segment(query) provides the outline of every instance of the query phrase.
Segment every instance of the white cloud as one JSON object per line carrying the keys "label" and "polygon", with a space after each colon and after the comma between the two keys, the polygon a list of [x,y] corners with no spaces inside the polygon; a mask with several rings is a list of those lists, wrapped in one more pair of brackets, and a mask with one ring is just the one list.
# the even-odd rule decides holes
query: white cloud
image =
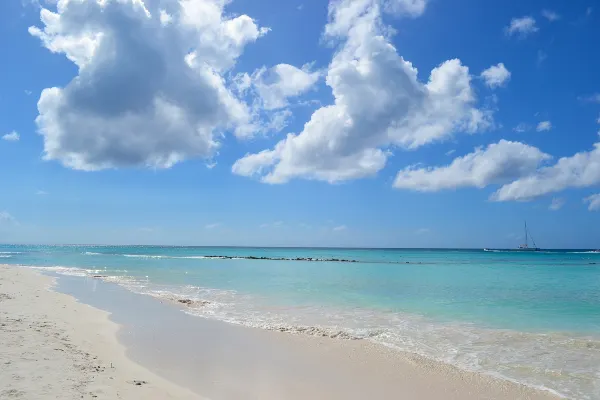
{"label": "white cloud", "polygon": [[383,0],[382,2],[384,9],[388,12],[392,14],[399,15],[405,15],[415,17],[422,15],[425,11],[428,0]]}
{"label": "white cloud", "polygon": [[409,167],[399,171],[394,183],[394,188],[428,192],[433,192],[448,189],[454,189],[464,187],[473,187],[482,188],[492,184],[501,184],[534,172],[540,163],[551,158],[550,156],[531,146],[518,142],[502,140],[498,143],[490,144],[486,149],[478,148],[472,153],[454,159],[450,165],[431,168],[419,168]]}
{"label": "white cloud", "polygon": [[492,66],[481,73],[481,77],[485,80],[486,85],[491,88],[495,88],[503,86],[509,81],[511,76],[511,72],[507,70],[503,63],[499,63],[498,65]]}
{"label": "white cloud", "polygon": [[219,227],[223,224],[219,223],[211,223],[206,225],[205,224],[205,229],[214,229]]}
{"label": "white cloud", "polygon": [[448,151],[444,154],[447,156],[450,156],[455,153],[456,150],[454,149],[452,149]]}
{"label": "white cloud", "polygon": [[518,18],[513,18],[510,23],[508,27],[504,28],[507,35],[511,36],[516,34],[522,37],[524,37],[539,30],[536,24],[535,19],[529,16]]}
{"label": "white cloud", "polygon": [[561,16],[557,13],[551,10],[550,10],[544,9],[546,10],[542,10],[542,16],[545,17],[548,21],[553,22],[558,20],[561,19]]}
{"label": "white cloud", "polygon": [[312,88],[318,80],[320,76],[320,71],[311,71],[310,65],[305,65],[300,69],[288,64],[280,64],[268,69],[264,67],[256,71],[251,78],[253,84],[262,101],[264,109],[269,110],[283,108],[288,105],[288,98],[299,96]]}
{"label": "white cloud", "polygon": [[589,203],[588,209],[591,211],[599,211],[600,209],[600,193],[598,193],[585,198],[583,203]]}
{"label": "white cloud", "polygon": [[498,191],[494,193],[491,199],[497,201],[528,200],[547,194],[561,191],[568,188],[579,188],[592,186],[600,184],[600,143],[595,143],[594,147],[591,151],[581,152],[569,157],[560,158],[554,165],[541,168],[529,176],[514,181],[501,187]]}
{"label": "white cloud", "polygon": [[173,19],[173,17],[164,10],[161,9],[160,12],[159,17],[160,15],[160,21],[162,25],[167,25],[171,23]]}
{"label": "white cloud", "polygon": [[550,210],[555,211],[556,211],[562,208],[566,202],[564,198],[553,198],[549,207]]}
{"label": "white cloud", "polygon": [[7,141],[15,142],[20,140],[20,135],[15,131],[13,131],[9,133],[2,136],[2,140]]}
{"label": "white cloud", "polygon": [[551,121],[543,121],[537,124],[536,130],[537,132],[548,131],[552,129],[552,126]]}
{"label": "white cloud", "polygon": [[154,1],[126,0],[117,1],[89,0],[85,1],[59,1],[56,12],[42,8],[40,12],[43,28],[32,27],[28,30],[51,52],[63,54],[79,68],[78,75],[63,88],[48,88],[43,91],[38,103],[39,115],[35,121],[44,140],[44,159],[58,161],[70,168],[88,170],[136,166],[156,168],[167,168],[186,159],[196,157],[210,159],[218,147],[222,132],[229,129],[247,137],[251,116],[248,107],[231,92],[224,77],[235,64],[247,44],[254,42],[269,30],[257,26],[254,20],[246,15],[233,16],[223,10],[227,0],[174,0]]}
{"label": "white cloud", "polygon": [[[457,59],[444,62],[432,71],[427,84],[417,80],[417,70],[398,54],[388,38],[389,28],[383,25],[379,4],[374,0],[342,0],[330,3],[330,21],[325,29],[326,38],[342,42],[328,68],[326,82],[333,92],[334,102],[315,111],[300,133],[291,133],[271,149],[247,155],[233,165],[232,172],[245,176],[257,176],[265,183],[283,183],[295,178],[313,179],[330,182],[336,182],[374,175],[385,166],[391,147],[414,149],[429,143],[446,139],[456,132],[472,133],[484,130],[491,126],[491,112],[476,108],[476,99],[468,69]],[[384,8],[416,16],[420,2],[399,1],[387,1]]]}
{"label": "white cloud", "polygon": [[339,225],[341,226],[337,226],[333,228],[333,230],[334,232],[338,232],[347,230],[347,227],[344,225]]}
{"label": "white cloud", "polygon": [[586,96],[581,96],[580,95],[579,100],[587,102],[600,103],[600,93],[596,93]]}
{"label": "white cloud", "polygon": [[519,123],[514,129],[513,127],[513,131],[520,133],[523,133],[528,131],[531,130],[532,127],[528,124],[524,123]]}
{"label": "white cloud", "polygon": [[11,214],[6,211],[0,211],[0,225],[16,225],[19,223],[18,222]]}
{"label": "white cloud", "polygon": [[36,195],[43,196],[48,195],[48,192],[47,192],[43,190],[38,190],[36,193]]}
{"label": "white cloud", "polygon": [[32,94],[32,91],[28,90],[24,90],[24,93],[29,96],[30,95]]}

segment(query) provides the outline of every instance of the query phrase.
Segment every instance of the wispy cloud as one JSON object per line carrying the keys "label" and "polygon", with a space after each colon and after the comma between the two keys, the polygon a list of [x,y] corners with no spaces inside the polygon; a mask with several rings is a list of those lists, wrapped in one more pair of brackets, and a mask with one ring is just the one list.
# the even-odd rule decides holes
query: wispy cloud
{"label": "wispy cloud", "polygon": [[217,223],[212,223],[205,225],[205,229],[209,229],[209,230],[217,228],[223,225],[219,222],[215,222]]}
{"label": "wispy cloud", "polygon": [[520,123],[512,130],[518,133],[523,133],[528,131],[531,130],[531,126],[529,124],[525,123]]}
{"label": "wispy cloud", "polygon": [[555,211],[556,211],[562,208],[566,202],[564,198],[553,198],[549,207],[550,210]]}
{"label": "wispy cloud", "polygon": [[49,193],[43,190],[38,190],[36,193],[36,195],[40,196],[44,196],[49,194]]}
{"label": "wispy cloud", "polygon": [[2,140],[14,142],[19,141],[20,137],[20,136],[17,131],[13,131],[9,133],[2,136]]}
{"label": "wispy cloud", "polygon": [[600,193],[589,196],[583,199],[584,203],[589,203],[588,209],[591,211],[600,211]]}
{"label": "wispy cloud", "polygon": [[347,226],[345,225],[339,225],[341,226],[337,226],[333,228],[334,233],[335,232],[339,232],[347,230]]}
{"label": "wispy cloud", "polygon": [[450,156],[455,153],[456,150],[454,149],[452,149],[448,151],[444,154],[447,156]]}
{"label": "wispy cloud", "polygon": [[284,224],[283,221],[276,221],[272,223],[264,223],[259,226],[262,229],[267,228],[271,228],[280,227]]}
{"label": "wispy cloud", "polygon": [[28,90],[24,90],[24,93],[29,96],[30,95],[32,94],[32,91]]}
{"label": "wispy cloud", "polygon": [[545,131],[549,131],[553,128],[552,127],[551,121],[543,121],[537,124],[536,131],[539,132]]}
{"label": "wispy cloud", "polygon": [[15,217],[14,217],[9,213],[6,211],[0,211],[0,225],[18,225],[18,222]]}
{"label": "wispy cloud", "polygon": [[422,235],[430,233],[432,231],[428,228],[421,228],[414,232],[418,235]]}
{"label": "wispy cloud", "polygon": [[540,29],[536,26],[536,22],[534,18],[529,16],[518,18],[513,18],[510,23],[505,29],[505,33],[509,36],[518,35],[521,37],[525,37],[529,35],[538,31]]}
{"label": "wispy cloud", "polygon": [[600,103],[600,93],[595,93],[593,94],[584,96],[580,96],[578,99],[581,101],[586,102]]}
{"label": "wispy cloud", "polygon": [[551,10],[550,10],[544,9],[546,10],[542,10],[542,16],[545,17],[548,21],[553,22],[558,20],[561,19],[561,16],[557,13]]}

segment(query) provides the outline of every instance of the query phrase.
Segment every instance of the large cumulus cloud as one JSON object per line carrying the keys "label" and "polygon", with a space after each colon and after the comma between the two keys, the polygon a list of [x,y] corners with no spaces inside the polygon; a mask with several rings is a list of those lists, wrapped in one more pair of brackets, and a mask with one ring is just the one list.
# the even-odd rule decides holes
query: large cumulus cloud
{"label": "large cumulus cloud", "polygon": [[58,161],[70,168],[88,170],[133,166],[167,168],[185,159],[193,157],[210,158],[219,146],[219,137],[226,129],[247,137],[252,117],[247,106],[230,91],[223,77],[233,66],[245,47],[267,32],[248,16],[227,17],[224,13],[226,0],[59,0],[55,11],[41,9],[42,27],[30,27],[30,33],[39,38],[49,51],[63,54],[78,66],[78,75],[65,86],[44,89],[38,103],[39,116],[36,121],[44,142],[45,159]]}
{"label": "large cumulus cloud", "polygon": [[326,82],[334,95],[334,102],[315,111],[300,133],[288,135],[271,149],[245,156],[234,164],[233,173],[246,176],[257,176],[265,183],[282,183],[294,178],[304,178],[335,182],[373,175],[384,167],[391,150],[395,147],[414,149],[429,143],[447,138],[455,132],[476,132],[488,128],[492,123],[490,113],[478,108],[468,68],[456,59],[443,62],[432,71],[427,82],[418,81],[416,68],[399,55],[389,39],[391,31],[382,21],[382,12],[418,16],[424,9],[425,1],[375,0],[343,0],[330,2],[330,21],[325,29],[326,38],[341,43],[328,68]]}

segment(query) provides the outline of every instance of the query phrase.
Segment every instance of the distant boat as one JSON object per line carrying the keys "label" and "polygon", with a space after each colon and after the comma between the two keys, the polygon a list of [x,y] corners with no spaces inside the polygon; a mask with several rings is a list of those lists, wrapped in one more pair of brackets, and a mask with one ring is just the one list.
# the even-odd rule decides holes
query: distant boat
{"label": "distant boat", "polygon": [[[525,243],[520,245],[517,249],[517,251],[526,251],[531,252],[540,251],[540,248],[538,248],[534,240],[529,233],[526,221],[525,222]],[[529,240],[530,238],[533,245],[533,247],[529,247]]]}

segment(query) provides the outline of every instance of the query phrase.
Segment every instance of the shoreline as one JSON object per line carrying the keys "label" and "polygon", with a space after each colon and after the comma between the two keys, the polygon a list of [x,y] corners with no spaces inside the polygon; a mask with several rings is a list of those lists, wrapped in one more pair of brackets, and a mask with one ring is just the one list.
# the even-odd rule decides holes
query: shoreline
{"label": "shoreline", "polygon": [[121,327],[109,319],[109,313],[79,302],[74,298],[54,290],[56,279],[22,267],[0,265],[0,358],[2,365],[0,369],[0,398],[23,399],[116,399],[133,400],[142,398],[152,400],[172,399],[201,400],[201,396],[168,381],[129,359],[125,354],[127,349],[117,340],[117,333]]}
{"label": "shoreline", "polygon": [[[143,319],[139,322],[127,323],[134,318],[114,312],[100,311],[111,307],[88,306],[88,300],[56,292],[62,288],[51,287],[54,279],[24,267],[2,266],[0,270],[0,292],[14,298],[1,299],[3,307],[16,300],[6,288],[6,280],[12,280],[13,290],[19,292],[27,307],[18,311],[31,313],[30,318],[39,317],[39,298],[23,295],[23,289],[29,285],[30,292],[44,299],[43,303],[58,302],[63,308],[46,318],[54,322],[60,321],[82,348],[95,357],[99,353],[119,360],[119,369],[106,369],[89,374],[81,373],[79,379],[88,386],[92,383],[102,386],[100,399],[111,390],[126,398],[137,398],[146,387],[155,395],[160,391],[166,393],[155,398],[203,398],[191,392],[206,394],[214,400],[244,398],[278,399],[325,398],[360,398],[377,393],[379,398],[397,397],[398,393],[421,399],[558,399],[548,391],[536,390],[517,383],[459,369],[452,366],[397,351],[369,341],[350,341],[301,335],[282,335],[278,332],[264,331],[191,316],[181,312],[183,305],[165,304],[153,298],[110,288],[108,283],[93,281],[94,288],[98,285],[117,297],[124,296],[130,301],[137,302],[136,307],[150,307],[153,314],[159,307],[166,307],[159,314],[181,328],[175,340],[171,331],[162,332],[156,327],[152,343],[143,337],[144,323],[152,323]],[[82,315],[94,322],[103,336],[100,344],[84,339],[90,332],[81,321],[73,321]],[[184,344],[187,340],[193,344],[204,365],[197,365],[198,361],[188,359],[190,351]],[[258,385],[243,376],[260,369],[262,382]],[[2,380],[8,379],[8,384],[14,384],[3,372],[0,376],[1,386],[8,387]],[[134,386],[130,382],[136,380],[148,381],[150,385]],[[7,308],[9,318],[17,310],[14,305]],[[49,354],[48,364],[57,364],[54,354]],[[196,377],[196,369],[209,377]],[[9,348],[8,354],[15,358],[15,351]],[[98,297],[105,301],[110,297],[105,294]],[[151,349],[164,349],[153,355]],[[300,384],[297,377],[302,377],[306,383]]]}

